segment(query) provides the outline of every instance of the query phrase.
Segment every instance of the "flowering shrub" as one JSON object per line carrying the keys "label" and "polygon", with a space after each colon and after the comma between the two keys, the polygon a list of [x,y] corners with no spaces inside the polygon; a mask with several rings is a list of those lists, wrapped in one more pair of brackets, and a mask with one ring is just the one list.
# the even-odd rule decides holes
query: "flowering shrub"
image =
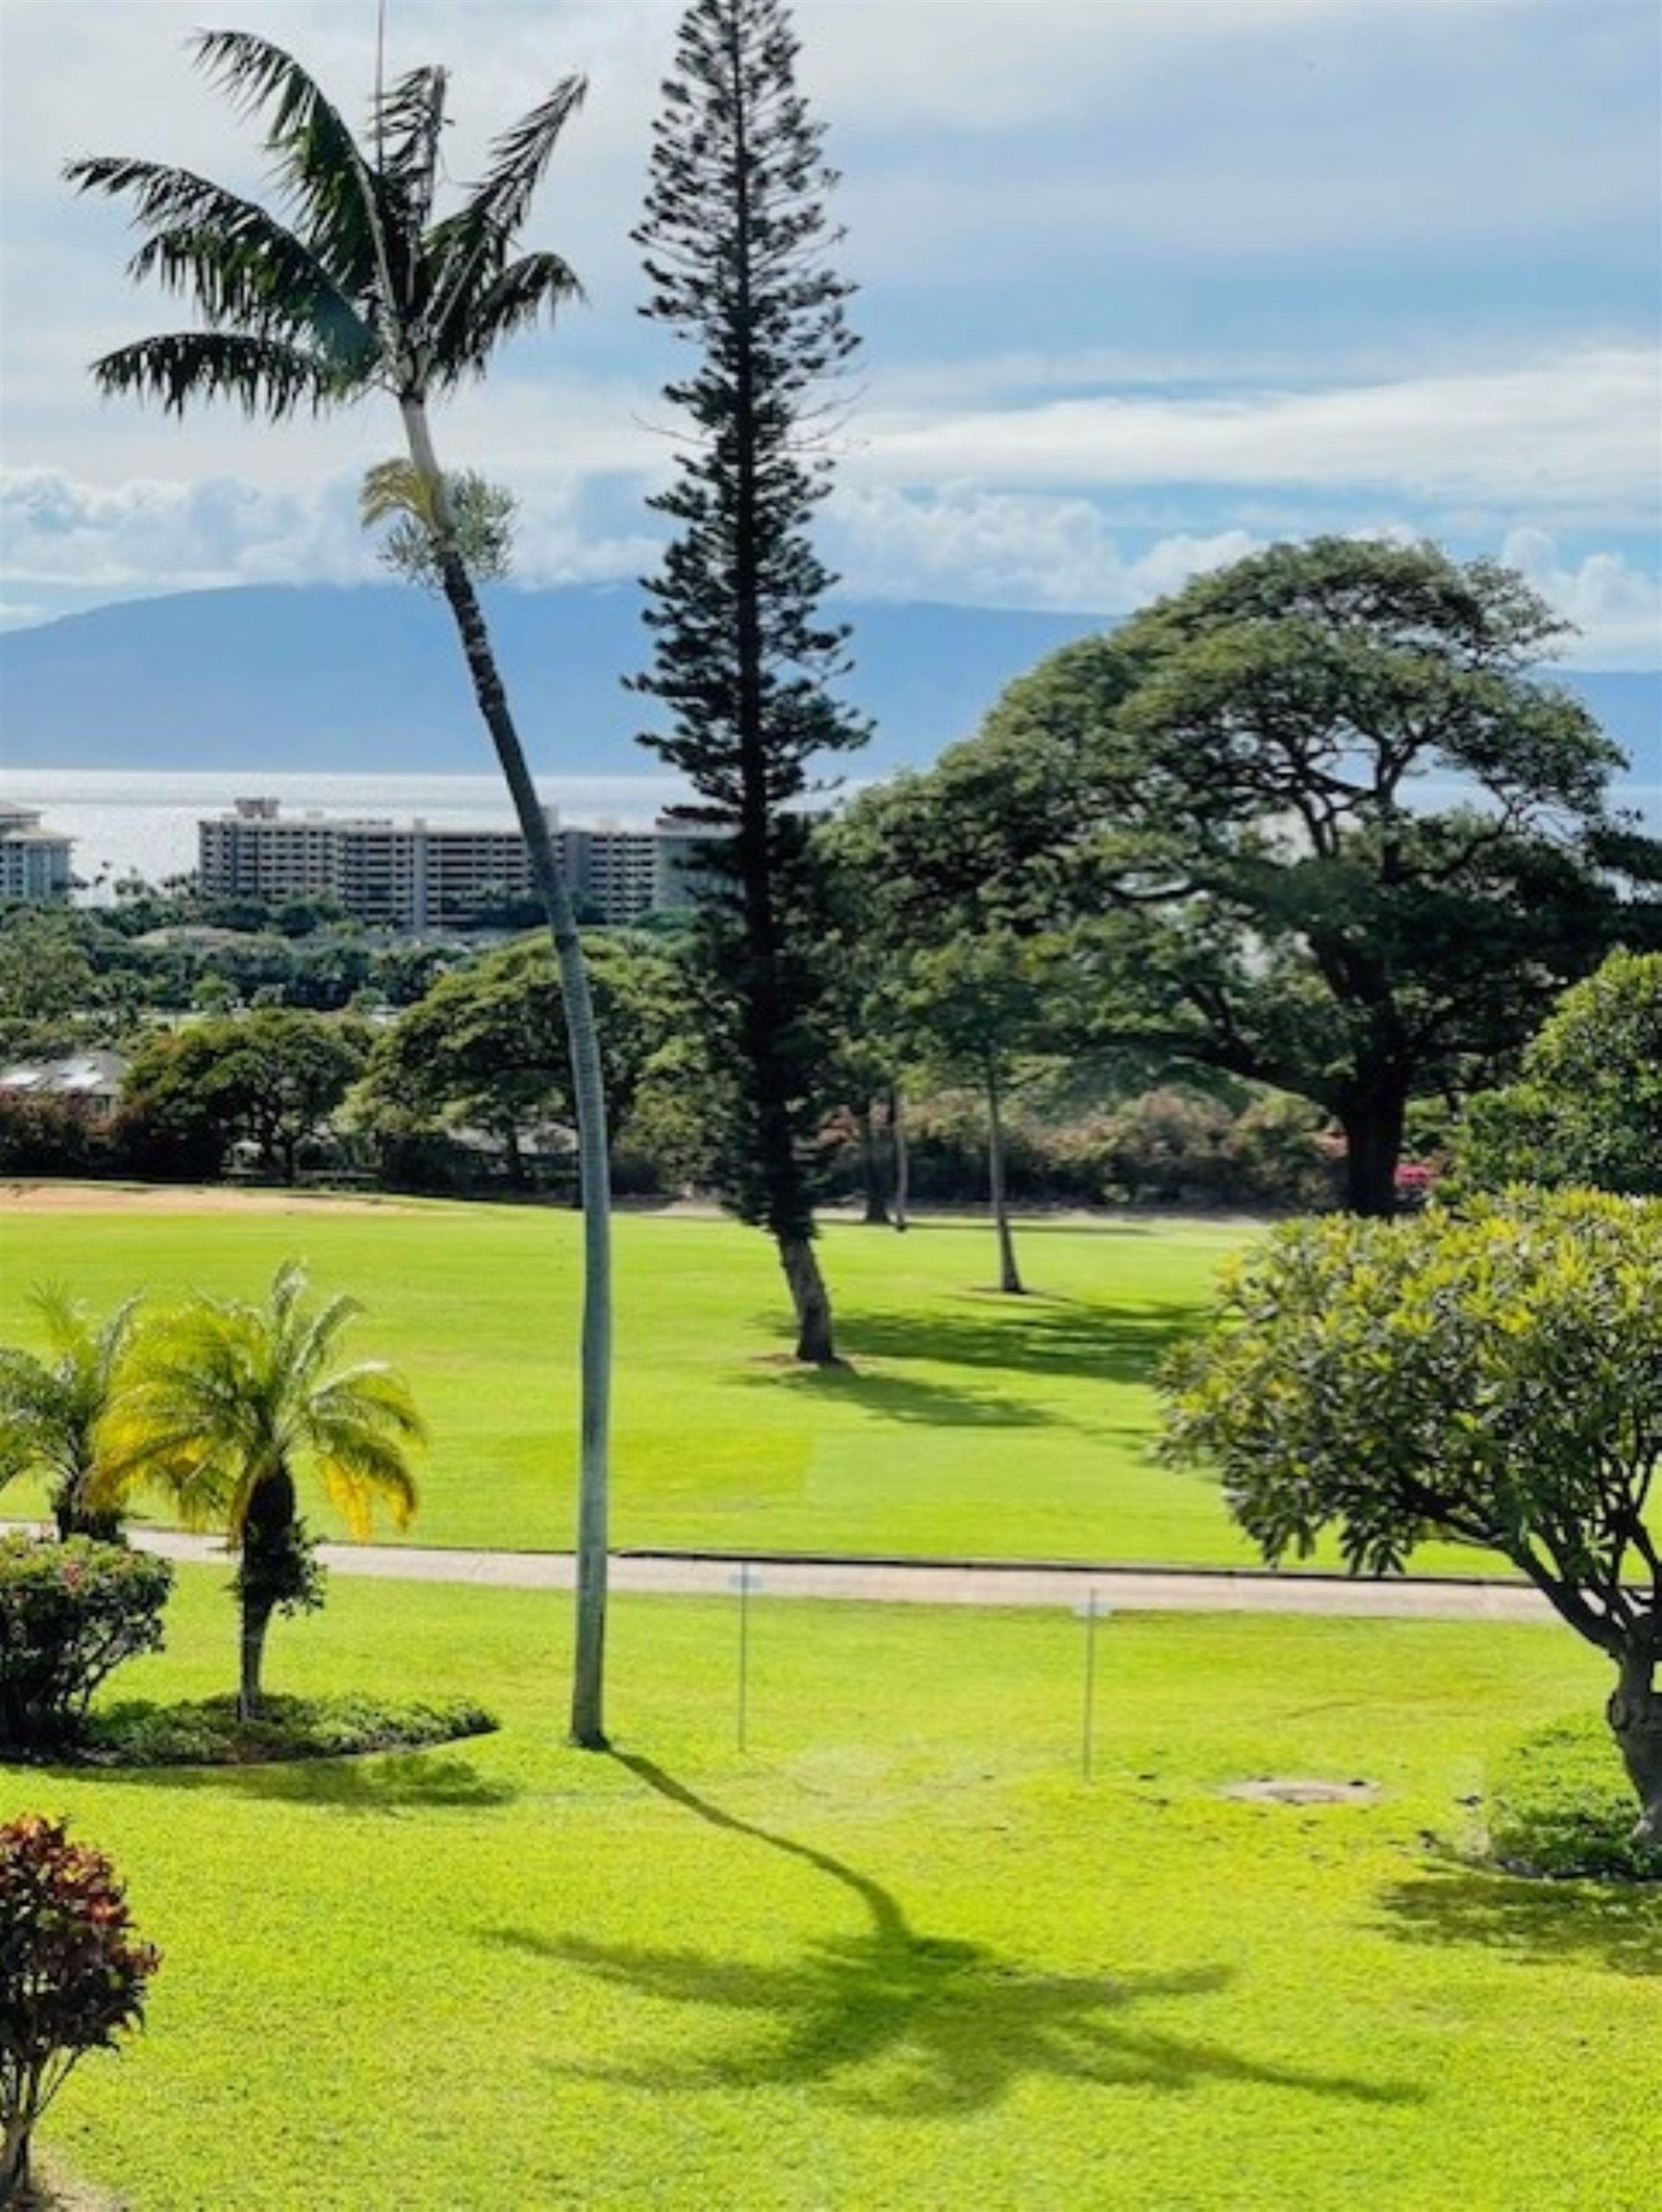
{"label": "flowering shrub", "polygon": [[159,1648],[163,1640],[162,1614],[174,1575],[167,1562],[122,1547],[76,1537],[60,1543],[12,1535],[0,1539],[0,1746],[11,1749],[47,1749],[76,1737],[94,1691],[124,1659]]}
{"label": "flowering shrub", "polygon": [[0,2204],[12,2204],[27,2186],[31,2131],[74,2066],[89,2051],[114,2049],[118,2036],[140,2023],[147,1985],[160,1962],[156,1949],[133,1935],[125,1895],[108,1859],[96,1849],[70,1841],[64,1823],[30,1814],[0,1827]]}

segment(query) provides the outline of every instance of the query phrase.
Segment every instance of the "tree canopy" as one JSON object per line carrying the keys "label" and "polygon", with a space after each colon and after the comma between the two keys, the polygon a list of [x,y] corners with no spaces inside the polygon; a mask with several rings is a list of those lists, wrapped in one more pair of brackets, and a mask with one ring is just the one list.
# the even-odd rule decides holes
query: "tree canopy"
{"label": "tree canopy", "polygon": [[1472,1082],[1517,1051],[1558,990],[1593,968],[1616,939],[1658,930],[1662,849],[1610,810],[1606,788],[1624,757],[1578,701],[1537,669],[1567,631],[1520,576],[1489,561],[1459,565],[1433,546],[1331,539],[1277,546],[1192,583],[1113,633],[1065,648],[1008,688],[976,738],[948,751],[935,770],[864,798],[918,915],[949,907],[969,925],[1073,929],[1080,971],[1096,974],[1101,1038],[1156,1046],[1308,1098],[1337,1117],[1347,1136],[1349,1203],[1360,1212],[1389,1212],[1408,1100]]}
{"label": "tree canopy", "polygon": [[1607,1716],[1644,1810],[1644,1837],[1662,1843],[1662,1540],[1654,1483],[1662,1464],[1662,1203],[1574,1191],[1477,1202],[1465,1219],[1439,1210],[1397,1224],[1338,1218],[1288,1223],[1226,1275],[1213,1332],[1171,1356],[1167,1455],[1216,1464],[1232,1512],[1271,1563],[1309,1552],[1331,1528],[1353,1573],[1394,1573],[1428,1540],[1446,1539],[1499,1552],[1541,1590],[1560,1616],[1618,1669]]}
{"label": "tree canopy", "polygon": [[1638,954],[1619,950],[1595,973],[1566,993],[1526,1051],[1519,1082],[1474,1097],[1456,1140],[1455,1166],[1462,1183],[1493,1190],[1513,1182],[1554,1187],[1578,1185],[1633,1194],[1662,1194],[1662,953]]}

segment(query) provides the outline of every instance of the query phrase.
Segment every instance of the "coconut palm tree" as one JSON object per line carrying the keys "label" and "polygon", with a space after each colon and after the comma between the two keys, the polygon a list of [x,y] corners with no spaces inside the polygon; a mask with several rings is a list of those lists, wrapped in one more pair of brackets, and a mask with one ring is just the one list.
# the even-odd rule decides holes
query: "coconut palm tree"
{"label": "coconut palm tree", "polygon": [[48,1479],[51,1509],[60,1537],[87,1536],[106,1541],[119,1540],[123,1516],[118,1508],[95,1503],[96,1486],[104,1469],[98,1429],[114,1404],[140,1301],[130,1297],[101,1323],[58,1286],[42,1286],[30,1296],[43,1326],[49,1350],[44,1358],[12,1346],[0,1347],[0,1484],[33,1473]]}
{"label": "coconut palm tree", "polygon": [[406,1526],[417,1503],[410,1453],[426,1435],[406,1383],[382,1363],[337,1364],[339,1338],[362,1307],[346,1295],[311,1302],[304,1269],[290,1261],[278,1268],[264,1304],[200,1299],[153,1324],[135,1342],[133,1375],[102,1424],[100,1496],[125,1501],[139,1486],[157,1487],[188,1527],[222,1528],[240,1559],[236,1587],[241,1615],[240,1711],[246,1719],[258,1711],[266,1633],[275,1611],[320,1601],[311,1545],[298,1511],[297,1470],[309,1464],[356,1538],[370,1536],[374,1504],[386,1503],[398,1527]]}
{"label": "coconut palm tree", "polygon": [[449,214],[435,212],[448,78],[441,67],[418,67],[376,95],[363,144],[301,66],[281,49],[247,32],[204,32],[193,40],[197,61],[245,113],[260,113],[283,217],[181,168],[120,156],[79,158],[64,173],[78,189],[126,201],[143,239],[129,271],[192,301],[202,326],[140,340],[97,360],[91,371],[101,391],[153,400],[178,415],[199,400],[225,399],[274,420],[384,394],[397,402],[419,497],[404,504],[430,532],[438,581],[452,613],[479,708],[509,786],[559,964],[572,1062],[586,1228],[576,1655],[570,1714],[573,1742],[602,1747],[611,1327],[608,1142],[600,1060],[575,915],[511,712],[466,554],[451,485],[436,454],[429,407],[485,371],[494,347],[579,294],[570,267],[551,252],[515,254],[516,242],[562,130],[584,96],[584,80],[572,75],[494,142],[483,176]]}

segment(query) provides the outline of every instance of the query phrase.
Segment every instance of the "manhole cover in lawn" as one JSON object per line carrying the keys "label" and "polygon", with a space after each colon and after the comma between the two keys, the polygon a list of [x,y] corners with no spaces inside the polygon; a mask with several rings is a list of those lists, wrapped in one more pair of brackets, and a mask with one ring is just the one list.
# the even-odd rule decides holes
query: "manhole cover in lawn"
{"label": "manhole cover in lawn", "polygon": [[1370,1803],[1378,1801],[1382,1793],[1379,1786],[1363,1779],[1342,1782],[1298,1777],[1269,1777],[1239,1782],[1219,1791],[1226,1798],[1257,1802],[1272,1802],[1298,1806],[1345,1803]]}

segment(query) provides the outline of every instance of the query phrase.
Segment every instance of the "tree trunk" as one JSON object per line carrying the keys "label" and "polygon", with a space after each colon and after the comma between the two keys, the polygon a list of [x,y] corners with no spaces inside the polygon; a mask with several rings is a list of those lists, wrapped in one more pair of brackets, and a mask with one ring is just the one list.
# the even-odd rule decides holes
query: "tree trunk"
{"label": "tree trunk", "polygon": [[890,1218],[884,1189],[875,1120],[874,1102],[868,1097],[854,1112],[858,1140],[864,1193],[864,1224],[876,1226],[887,1226]]}
{"label": "tree trunk", "polygon": [[1000,1262],[1000,1292],[1020,1295],[1025,1293],[1017,1263],[1006,1201],[1004,1142],[1001,1109],[1001,1094],[997,1057],[990,1053],[984,1062],[989,1122],[989,1172],[991,1200],[998,1239]]}
{"label": "tree trunk", "polygon": [[288,1467],[282,1461],[253,1481],[240,1531],[240,1560],[237,1583],[241,1616],[238,1714],[243,1720],[256,1717],[261,1707],[263,1657],[270,1623],[278,1602],[293,1597],[297,1588],[297,1492]]}
{"label": "tree trunk", "polygon": [[1607,1703],[1606,1717],[1641,1807],[1641,1816],[1632,1833],[1634,1842],[1662,1846],[1662,1696],[1654,1687],[1655,1657],[1648,1650],[1624,1661],[1619,1681]]}
{"label": "tree trunk", "polygon": [[1403,1145],[1406,1112],[1406,1092],[1394,1086],[1371,1093],[1347,1105],[1339,1115],[1346,1139],[1345,1208],[1354,1214],[1389,1218],[1397,1211],[1396,1175]]}
{"label": "tree trunk", "polygon": [[263,1659],[268,1631],[275,1607],[271,1599],[245,1592],[242,1601],[238,1718],[247,1720],[256,1718],[261,1710]]}
{"label": "tree trunk", "polygon": [[517,1125],[509,1121],[504,1127],[503,1136],[509,1186],[516,1190],[523,1190],[526,1183],[526,1171]]}
{"label": "tree trunk", "polygon": [[777,1239],[781,1262],[791,1294],[799,1330],[795,1355],[800,1361],[823,1366],[837,1364],[832,1336],[831,1308],[810,1238],[804,1236],[793,1237],[780,1236]]}
{"label": "tree trunk", "polygon": [[892,1221],[897,1232],[903,1233],[908,1228],[909,1179],[909,1146],[904,1119],[903,1094],[897,1086],[890,1090],[888,1096],[888,1126],[893,1157],[893,1182]]}
{"label": "tree trunk", "polygon": [[29,2188],[31,2122],[19,2116],[8,2119],[0,2135],[0,2207],[20,2204]]}
{"label": "tree trunk", "polygon": [[612,1345],[610,1174],[604,1088],[589,975],[572,903],[515,727],[480,607],[465,564],[453,548],[444,480],[420,401],[401,402],[412,462],[430,491],[437,521],[441,577],[472,681],[475,698],[507,781],[554,947],[570,1053],[577,1123],[585,1251],[581,1363],[580,1477],[576,1566],[576,1619],[569,1738],[579,1747],[604,1750],[604,1655],[607,1603],[610,1413]]}
{"label": "tree trunk", "polygon": [[125,1544],[125,1518],[121,1507],[94,1508],[84,1503],[84,1477],[60,1483],[52,1496],[52,1510],[60,1541],[81,1536],[106,1544]]}

